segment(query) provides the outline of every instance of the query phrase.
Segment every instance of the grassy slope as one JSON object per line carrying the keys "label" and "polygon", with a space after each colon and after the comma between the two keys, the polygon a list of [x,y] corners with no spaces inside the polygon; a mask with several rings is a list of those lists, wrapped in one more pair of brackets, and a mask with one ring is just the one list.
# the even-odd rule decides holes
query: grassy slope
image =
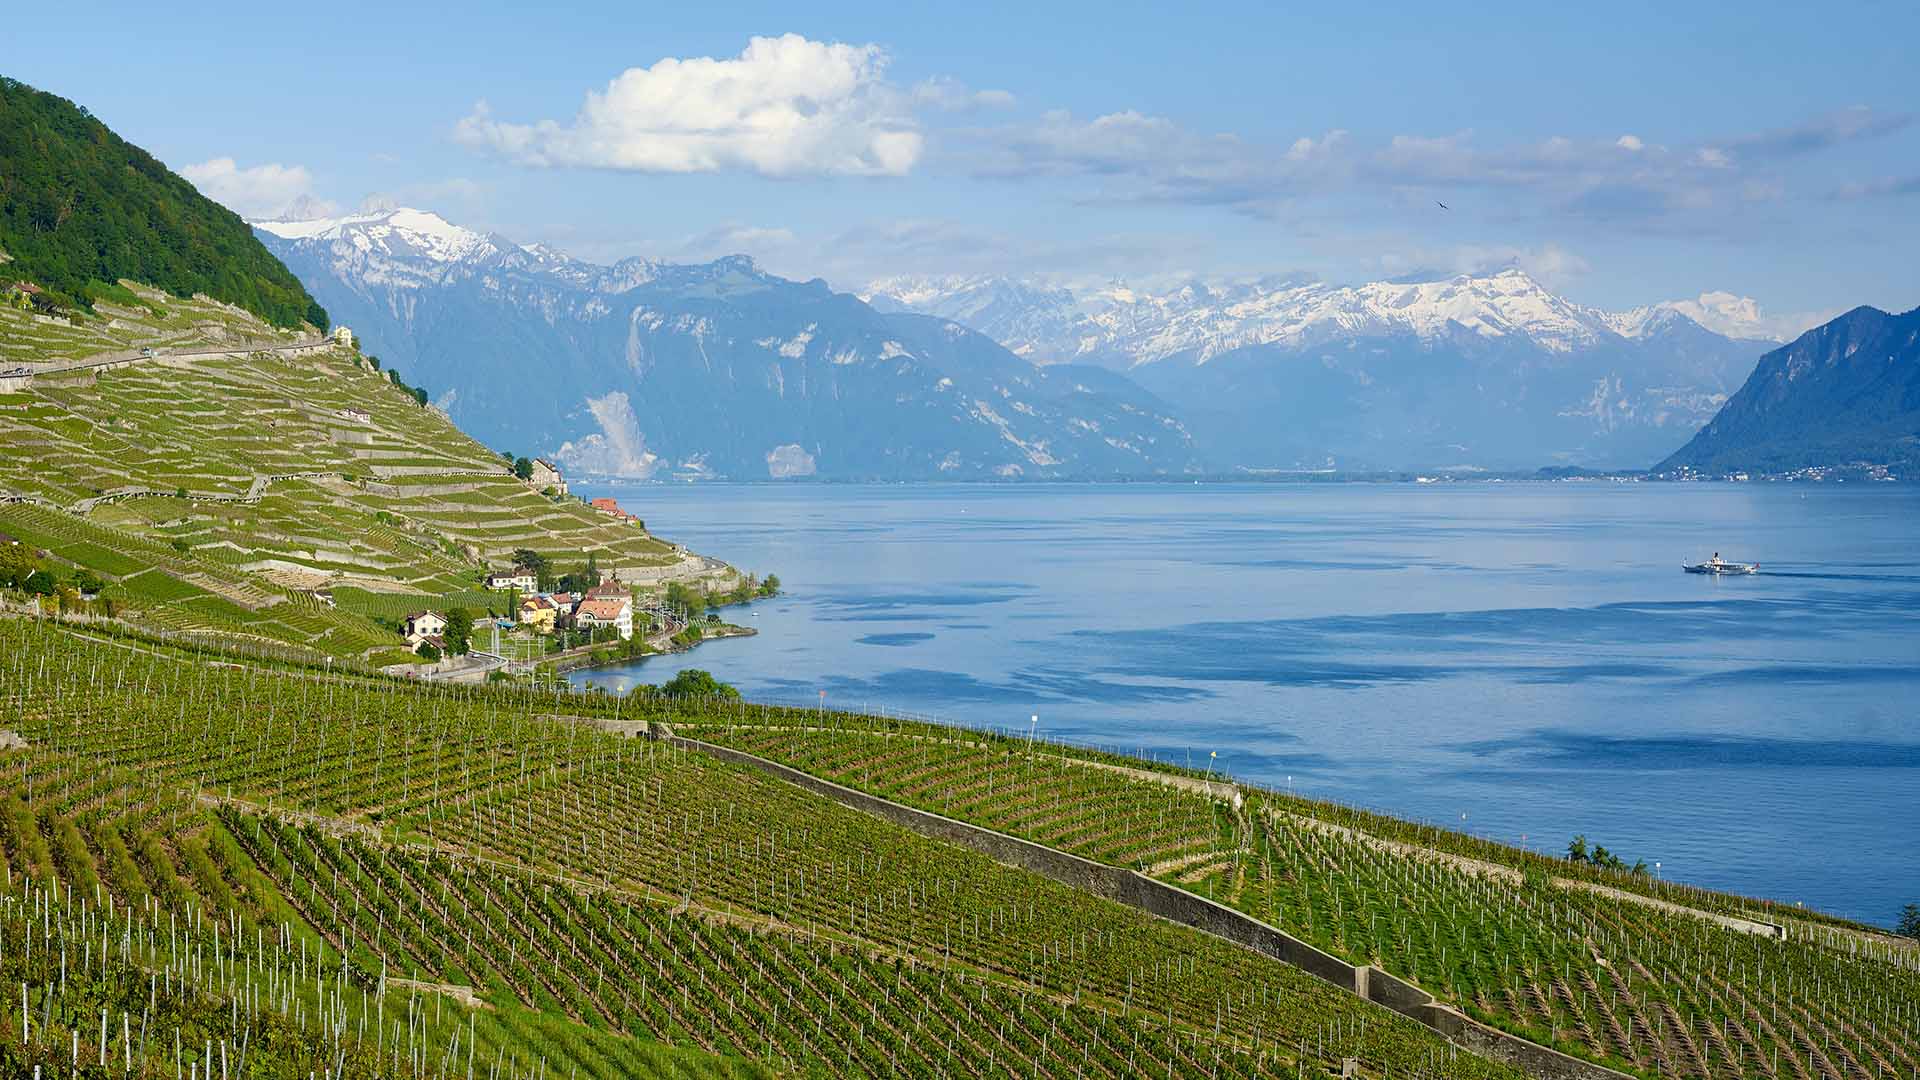
{"label": "grassy slope", "polygon": [[[0,506],[0,529],[113,581],[113,590],[160,629],[221,631],[359,659],[395,640],[363,617],[315,605],[303,592],[324,585],[344,585],[342,606],[369,616],[456,602],[476,606],[477,576],[525,546],[571,567],[592,547],[602,568],[672,566],[680,557],[669,544],[571,501],[547,499],[510,475],[501,459],[369,368],[349,349],[286,355],[269,353],[144,362],[108,371],[37,375],[29,391],[0,396],[0,490],[36,500],[36,505]],[[241,311],[203,301],[181,300],[135,286],[146,307],[104,309],[76,327],[0,306],[0,365],[68,360],[148,345],[164,350],[286,345],[291,339]],[[281,477],[257,491],[260,477]]]}

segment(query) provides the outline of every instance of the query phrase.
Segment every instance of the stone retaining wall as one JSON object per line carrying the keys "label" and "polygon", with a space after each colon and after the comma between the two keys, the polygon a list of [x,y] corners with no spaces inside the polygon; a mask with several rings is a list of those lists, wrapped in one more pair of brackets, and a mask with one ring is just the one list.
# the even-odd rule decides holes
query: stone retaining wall
{"label": "stone retaining wall", "polygon": [[673,734],[661,725],[652,733],[677,746],[753,768],[854,809],[872,814],[930,838],[969,847],[1005,864],[1029,870],[1079,890],[1118,902],[1246,947],[1303,970],[1331,984],[1418,1021],[1479,1056],[1509,1064],[1543,1080],[1633,1080],[1625,1074],[1559,1052],[1483,1024],[1435,1000],[1431,994],[1384,971],[1363,965],[1357,967],[1263,922],[1207,898],[1130,870],[1092,861],[1041,844],[887,800],[739,750]]}

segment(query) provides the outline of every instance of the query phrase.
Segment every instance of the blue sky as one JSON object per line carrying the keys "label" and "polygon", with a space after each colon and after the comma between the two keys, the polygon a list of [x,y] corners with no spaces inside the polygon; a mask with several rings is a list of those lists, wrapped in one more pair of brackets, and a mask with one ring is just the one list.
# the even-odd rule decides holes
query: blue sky
{"label": "blue sky", "polygon": [[1202,5],[1203,10],[1059,3],[940,6],[823,2],[809,5],[515,5],[451,15],[390,4],[271,9],[268,5],[90,6],[84,26],[45,6],[10,13],[0,34],[0,71],[73,98],[243,213],[269,215],[301,195],[349,210],[371,197],[439,210],[452,220],[603,261],[634,253],[685,260],[744,250],[778,272],[854,288],[884,273],[996,272],[1080,282],[1293,273],[1343,282],[1520,265],[1576,300],[1615,308],[1727,289],[1780,313],[1920,305],[1920,107],[1908,51],[1920,34],[1920,6],[1908,4],[1572,5]]}

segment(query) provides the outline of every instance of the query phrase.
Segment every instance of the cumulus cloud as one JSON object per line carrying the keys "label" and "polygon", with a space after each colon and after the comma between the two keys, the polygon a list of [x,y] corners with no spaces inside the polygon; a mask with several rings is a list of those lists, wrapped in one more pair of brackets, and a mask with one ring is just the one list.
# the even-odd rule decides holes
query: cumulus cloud
{"label": "cumulus cloud", "polygon": [[1623,134],[1616,140],[1615,145],[1619,148],[1627,151],[1636,153],[1645,149],[1645,143],[1638,136],[1631,134]]}
{"label": "cumulus cloud", "polygon": [[649,478],[659,465],[659,458],[649,451],[627,393],[620,391],[612,391],[600,397],[587,399],[586,404],[601,431],[562,444],[556,456],[567,468],[583,474],[637,478]]}
{"label": "cumulus cloud", "polygon": [[[241,168],[232,157],[221,157],[181,168],[179,173],[208,197],[247,218],[258,220],[281,215],[298,201],[304,210],[332,211],[333,205],[312,198],[312,176],[304,166],[270,163]],[[311,217],[327,216],[323,213],[309,213]]]}
{"label": "cumulus cloud", "polygon": [[816,42],[794,33],[778,37],[754,37],[737,58],[664,58],[650,67],[629,69],[612,79],[604,90],[588,92],[584,105],[570,122],[515,123],[497,119],[484,101],[455,126],[456,139],[529,165],[594,167],[642,172],[679,173],[744,170],[777,177],[808,175],[904,175],[919,161],[924,144],[912,110],[913,96],[884,79],[888,56],[880,46]]}
{"label": "cumulus cloud", "polygon": [[1781,314],[1764,311],[1755,300],[1724,291],[1710,291],[1701,294],[1697,299],[1660,303],[1658,307],[1679,312],[1712,331],[1731,337],[1789,342],[1808,329],[1825,323],[1841,313],[1840,309]]}

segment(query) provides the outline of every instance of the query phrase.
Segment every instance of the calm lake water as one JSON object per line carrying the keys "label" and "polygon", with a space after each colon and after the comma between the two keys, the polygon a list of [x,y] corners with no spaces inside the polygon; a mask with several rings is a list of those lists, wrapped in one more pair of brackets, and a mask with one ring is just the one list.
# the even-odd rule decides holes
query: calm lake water
{"label": "calm lake water", "polygon": [[[1694,884],[1786,899],[1884,925],[1920,896],[1920,863],[1911,856],[1920,785],[1920,492],[1844,486],[1476,484],[1466,485],[644,486],[607,490],[663,534],[749,570],[778,572],[787,595],[728,615],[761,634],[576,678],[615,689],[667,680],[682,667],[706,668],[757,698],[892,710],[1024,732],[1036,713],[1040,735],[1205,764],[1209,751],[1235,776],[1559,852],[1575,832]],[[1763,564],[1760,576],[1722,579],[1683,574],[1679,565],[1716,552]]]}

